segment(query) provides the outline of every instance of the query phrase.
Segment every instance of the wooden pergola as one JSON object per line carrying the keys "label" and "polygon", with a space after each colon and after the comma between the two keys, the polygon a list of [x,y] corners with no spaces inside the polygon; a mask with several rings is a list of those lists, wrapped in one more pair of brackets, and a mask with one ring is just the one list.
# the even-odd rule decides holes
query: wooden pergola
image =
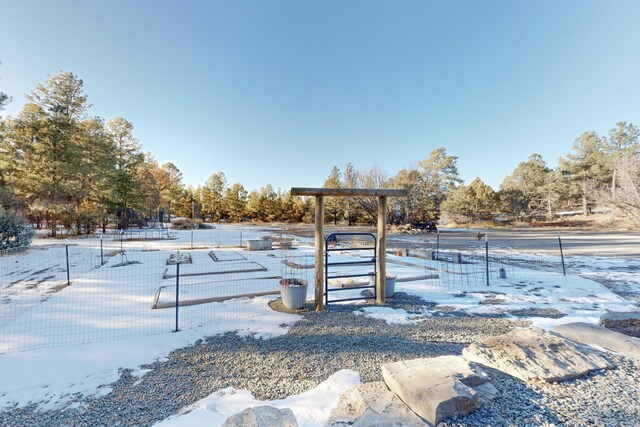
{"label": "wooden pergola", "polygon": [[404,197],[408,196],[408,190],[400,189],[360,189],[338,188],[303,188],[295,187],[291,189],[291,195],[302,196],[315,196],[315,311],[321,311],[323,307],[324,265],[324,197],[378,197],[377,252],[376,256],[378,273],[376,285],[378,303],[384,303],[386,299],[385,291],[386,269],[386,221],[387,197]]}

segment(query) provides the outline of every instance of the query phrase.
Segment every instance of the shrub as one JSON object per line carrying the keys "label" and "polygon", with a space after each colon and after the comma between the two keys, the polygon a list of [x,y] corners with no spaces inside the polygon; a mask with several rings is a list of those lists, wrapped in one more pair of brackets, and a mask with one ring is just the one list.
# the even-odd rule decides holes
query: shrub
{"label": "shrub", "polygon": [[172,228],[178,230],[204,229],[215,228],[214,226],[211,226],[198,219],[192,221],[192,220],[181,218],[172,220]]}
{"label": "shrub", "polygon": [[23,249],[29,246],[34,235],[34,231],[26,222],[22,217],[15,213],[0,209],[0,250],[4,250]]}

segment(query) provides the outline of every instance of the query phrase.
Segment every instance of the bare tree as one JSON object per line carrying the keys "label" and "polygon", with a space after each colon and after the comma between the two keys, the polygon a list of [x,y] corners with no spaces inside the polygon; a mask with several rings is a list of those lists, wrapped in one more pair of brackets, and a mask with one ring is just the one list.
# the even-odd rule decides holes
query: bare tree
{"label": "bare tree", "polygon": [[640,226],[640,156],[636,155],[628,155],[620,157],[614,165],[617,172],[615,192],[611,185],[599,186],[593,185],[593,192],[598,203],[611,206],[615,210],[617,210],[629,219],[635,226]]}

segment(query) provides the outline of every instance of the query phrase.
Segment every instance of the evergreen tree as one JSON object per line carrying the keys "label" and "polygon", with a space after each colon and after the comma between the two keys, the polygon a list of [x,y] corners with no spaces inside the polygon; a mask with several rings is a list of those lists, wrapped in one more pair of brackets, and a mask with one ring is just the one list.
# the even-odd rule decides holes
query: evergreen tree
{"label": "evergreen tree", "polygon": [[609,133],[609,138],[605,141],[604,150],[608,157],[609,163],[612,169],[611,186],[610,184],[612,198],[616,199],[616,188],[618,187],[617,178],[619,171],[618,165],[622,164],[627,165],[627,162],[619,162],[624,158],[629,158],[637,156],[640,152],[640,130],[632,124],[624,122],[619,122]]}
{"label": "evergreen tree", "polygon": [[404,198],[400,198],[392,200],[391,205],[400,204],[402,218],[405,222],[410,223],[422,221],[429,217],[428,213],[425,209],[427,205],[424,202],[425,197],[423,192],[425,188],[422,174],[416,169],[401,169],[398,173],[392,180],[392,187],[398,189],[404,189],[408,190],[408,195]]}
{"label": "evergreen tree", "polygon": [[218,172],[211,175],[207,180],[202,190],[202,207],[203,215],[210,218],[214,221],[218,221],[224,217],[224,208],[223,199],[227,183],[225,174],[222,172]]}
{"label": "evergreen tree", "polygon": [[606,141],[595,132],[590,132],[584,132],[573,144],[573,153],[569,154],[566,159],[560,159],[560,168],[571,180],[573,193],[581,200],[583,213],[589,215],[589,202],[593,200],[590,196],[591,187],[610,182],[612,166],[606,154]]}
{"label": "evergreen tree", "polygon": [[183,192],[184,186],[182,182],[183,175],[176,165],[170,162],[167,162],[161,166],[159,175],[156,181],[158,185],[161,197],[161,206],[166,207],[166,212],[170,215],[178,211]]}
{"label": "evergreen tree", "polygon": [[508,207],[506,211],[510,213],[517,219],[521,219],[524,217],[530,217],[541,214],[549,206],[544,202],[549,200],[548,189],[548,175],[550,171],[543,159],[539,154],[532,154],[527,161],[519,163],[512,173],[503,180],[500,189],[500,194]]}
{"label": "evergreen tree", "polygon": [[25,222],[23,218],[16,213],[12,212],[8,212],[1,208],[0,209],[0,251],[22,249],[29,246],[34,235],[33,229]]}
{"label": "evergreen tree", "polygon": [[[348,197],[343,200],[344,216],[346,217],[348,225],[350,226],[357,221],[361,214],[358,203],[354,201],[352,197]],[[352,163],[348,162],[343,175],[342,188],[353,189],[358,188],[359,185],[358,180],[358,174]]]}
{"label": "evergreen tree", "polygon": [[[324,202],[325,218],[325,222],[332,222],[337,226],[338,221],[342,219],[344,215],[344,199],[339,197],[326,197]],[[334,165],[328,177],[324,183],[323,188],[342,188],[341,181],[341,174],[339,168]]]}
{"label": "evergreen tree", "polygon": [[142,190],[142,182],[138,180],[138,172],[141,165],[144,160],[144,157],[140,150],[140,145],[138,139],[133,136],[133,125],[128,121],[122,118],[115,118],[106,122],[106,129],[112,144],[112,150],[115,163],[115,168],[113,176],[113,203],[117,211],[124,212],[130,209],[140,209],[144,208],[145,195]]}
{"label": "evergreen tree", "polygon": [[83,81],[70,72],[62,72],[57,75],[49,78],[45,84],[38,85],[32,94],[27,96],[29,102],[25,105],[7,133],[12,149],[11,156],[15,166],[11,173],[17,193],[28,202],[32,211],[44,211],[49,219],[52,237],[56,236],[58,222],[61,216],[66,214],[68,220],[83,194],[82,177],[86,169],[86,160],[83,155],[83,134],[80,124],[84,118],[88,107],[87,98],[83,91]]}
{"label": "evergreen tree", "polygon": [[225,190],[224,203],[228,218],[231,222],[239,222],[245,219],[247,214],[246,208],[247,204],[247,193],[243,186],[238,183],[234,183]]}
{"label": "evergreen tree", "polygon": [[459,222],[465,222],[491,219],[498,205],[498,198],[494,190],[483,182],[480,178],[477,178],[468,185],[463,185],[454,190],[446,200],[442,203],[442,211],[449,217]]}
{"label": "evergreen tree", "polygon": [[422,175],[422,179],[419,183],[423,188],[417,192],[422,199],[420,203],[420,216],[423,221],[430,220],[438,220],[440,213],[440,206],[450,192],[454,190],[462,183],[457,168],[457,157],[448,155],[444,146],[431,151],[425,158],[418,163],[418,169]]}

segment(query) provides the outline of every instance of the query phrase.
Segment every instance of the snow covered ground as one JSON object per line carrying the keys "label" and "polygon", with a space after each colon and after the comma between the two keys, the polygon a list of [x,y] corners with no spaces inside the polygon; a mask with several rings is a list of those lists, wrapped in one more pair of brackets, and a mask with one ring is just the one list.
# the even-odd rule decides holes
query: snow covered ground
{"label": "snow covered ground", "polygon": [[[313,249],[308,240],[297,239],[296,249],[252,252],[239,248],[246,240],[281,234],[274,228],[218,225],[216,229],[193,232],[187,231],[178,231],[176,240],[142,241],[103,241],[104,266],[100,264],[100,239],[67,239],[72,284],[67,287],[65,247],[57,241],[36,239],[34,247],[24,254],[0,257],[0,379],[0,409],[36,403],[43,408],[63,408],[79,396],[106,394],[123,369],[132,369],[139,377],[146,373],[140,368],[204,337],[231,331],[266,338],[287,334],[288,326],[302,318],[297,315],[274,312],[268,305],[277,295],[234,299],[180,308],[180,331],[175,333],[175,312],[173,308],[151,309],[153,303],[170,304],[175,300],[176,265],[166,264],[170,256],[190,255],[191,263],[181,264],[180,295],[182,301],[224,297],[249,293],[278,291],[278,278],[294,275],[313,284],[313,269],[289,267],[283,261],[302,266],[313,264]],[[544,255],[518,254],[518,262],[506,268],[507,278],[499,278],[498,264],[491,267],[489,287],[486,283],[483,268],[475,259],[465,264],[388,255],[387,273],[397,277],[396,291],[416,295],[428,302],[421,313],[383,307],[359,307],[359,301],[352,302],[355,313],[396,323],[413,323],[432,315],[502,315],[529,320],[538,327],[549,328],[557,324],[578,321],[596,322],[604,311],[638,311],[638,302],[611,292],[616,287],[637,292],[640,259],[577,257],[566,259],[571,275],[563,276],[561,272],[526,268]],[[321,425],[344,389],[360,382],[357,372],[339,371],[313,390],[280,401],[259,402],[246,390],[219,390],[158,425],[174,427],[184,425],[216,425],[246,407],[264,404],[292,408],[301,425]],[[331,262],[358,261],[369,256],[363,251],[337,251],[330,254]],[[371,266],[338,266],[333,273],[364,274],[373,271]],[[361,290],[347,290],[331,293],[342,298],[361,296]],[[313,286],[308,287],[308,299],[313,299]],[[420,278],[436,274],[438,278]]]}

